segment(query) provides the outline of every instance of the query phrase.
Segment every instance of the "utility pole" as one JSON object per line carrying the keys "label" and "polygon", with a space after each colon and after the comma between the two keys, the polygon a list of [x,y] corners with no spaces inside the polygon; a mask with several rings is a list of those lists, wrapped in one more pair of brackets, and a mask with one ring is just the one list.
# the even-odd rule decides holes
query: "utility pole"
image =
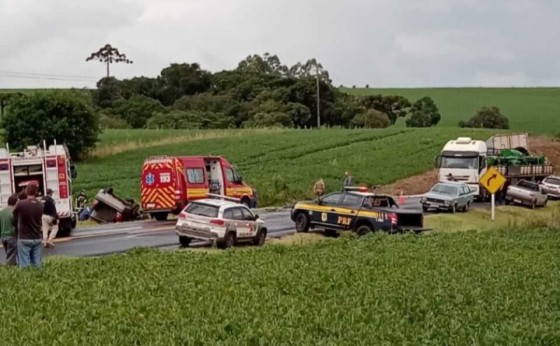
{"label": "utility pole", "polygon": [[317,127],[319,130],[320,126],[320,87],[319,76],[319,72],[317,64],[315,65],[316,69],[316,74],[317,92]]}

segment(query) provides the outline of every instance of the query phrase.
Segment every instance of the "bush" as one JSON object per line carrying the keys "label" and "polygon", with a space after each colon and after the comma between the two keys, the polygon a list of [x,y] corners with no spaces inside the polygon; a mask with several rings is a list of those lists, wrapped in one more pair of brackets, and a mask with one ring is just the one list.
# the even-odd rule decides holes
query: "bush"
{"label": "bush", "polygon": [[232,118],[223,114],[210,112],[190,111],[182,111],[174,110],[167,113],[159,112],[154,114],[147,123],[147,127],[153,129],[222,129],[235,127],[235,125]]}
{"label": "bush", "polygon": [[148,120],[154,113],[163,111],[164,108],[159,101],[142,95],[135,95],[128,100],[122,99],[116,102],[111,112],[125,120],[132,128],[144,128]]}
{"label": "bush", "polygon": [[128,123],[123,119],[119,117],[109,113],[104,112],[100,112],[99,115],[100,127],[103,129],[126,129],[130,127]]}
{"label": "bush", "polygon": [[406,127],[429,127],[437,125],[441,119],[441,114],[440,116],[439,110],[434,101],[429,97],[424,97],[416,101],[412,106],[411,111],[411,115],[406,121]]}
{"label": "bush", "polygon": [[51,145],[55,139],[59,144],[66,143],[72,158],[78,159],[95,147],[100,133],[99,118],[93,109],[90,96],[78,91],[60,91],[46,91],[23,95],[12,100],[6,110],[6,113],[0,124],[5,130],[5,139],[13,149],[21,150],[29,145],[36,145],[44,140]]}
{"label": "bush", "polygon": [[483,106],[472,118],[467,121],[460,121],[458,125],[462,128],[476,128],[499,129],[509,129],[509,121],[506,116],[502,115],[498,107],[492,106]]}
{"label": "bush", "polygon": [[366,112],[357,115],[352,119],[351,123],[357,127],[374,128],[385,128],[391,125],[391,121],[388,116],[384,113],[373,109],[371,109]]}

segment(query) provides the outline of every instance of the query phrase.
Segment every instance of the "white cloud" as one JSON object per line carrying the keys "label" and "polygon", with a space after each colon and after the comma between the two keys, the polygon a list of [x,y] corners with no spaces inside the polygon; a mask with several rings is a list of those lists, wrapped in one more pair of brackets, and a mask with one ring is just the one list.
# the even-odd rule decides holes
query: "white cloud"
{"label": "white cloud", "polygon": [[[0,71],[12,71],[62,75],[103,76],[105,69],[101,63],[84,62],[89,53],[108,43],[115,45],[135,62],[131,65],[115,65],[110,68],[119,79],[138,75],[155,76],[172,62],[198,62],[204,68],[214,71],[233,68],[247,55],[268,52],[278,55],[284,63],[289,64],[315,57],[329,70],[335,84],[397,87],[430,86],[494,85],[516,83],[520,85],[548,85],[560,83],[560,52],[555,43],[559,25],[556,19],[560,4],[555,1],[507,0],[484,1],[480,0],[337,0],[329,2],[316,0],[157,0],[55,0],[43,1],[19,0],[0,0],[0,29],[3,34],[0,43]],[[10,78],[0,72],[0,87],[43,87],[94,86],[96,82],[88,79],[75,82]]]}

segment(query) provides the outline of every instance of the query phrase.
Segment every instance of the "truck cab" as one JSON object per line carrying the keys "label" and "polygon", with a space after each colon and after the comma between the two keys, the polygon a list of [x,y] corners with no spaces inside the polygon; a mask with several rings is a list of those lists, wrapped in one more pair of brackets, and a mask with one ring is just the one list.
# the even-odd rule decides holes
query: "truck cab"
{"label": "truck cab", "polygon": [[469,137],[460,137],[455,140],[448,141],[436,159],[436,167],[439,168],[438,175],[438,182],[445,182],[450,181],[450,176],[453,181],[464,183],[468,185],[474,196],[480,196],[482,192],[479,185],[479,177],[483,175],[487,169],[487,146],[484,141],[474,140]]}

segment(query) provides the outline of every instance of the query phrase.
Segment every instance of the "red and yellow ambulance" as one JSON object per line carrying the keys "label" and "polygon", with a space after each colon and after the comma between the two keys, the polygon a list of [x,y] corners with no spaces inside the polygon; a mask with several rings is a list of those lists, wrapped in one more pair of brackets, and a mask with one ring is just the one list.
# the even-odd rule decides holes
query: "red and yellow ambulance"
{"label": "red and yellow ambulance", "polygon": [[220,156],[154,156],[148,158],[144,161],[141,178],[141,203],[143,210],[157,220],[161,221],[166,220],[169,213],[178,214],[188,202],[206,197],[210,193],[239,198],[241,202],[251,208],[256,207],[256,194],[253,188],[245,183],[234,167],[224,158]]}

